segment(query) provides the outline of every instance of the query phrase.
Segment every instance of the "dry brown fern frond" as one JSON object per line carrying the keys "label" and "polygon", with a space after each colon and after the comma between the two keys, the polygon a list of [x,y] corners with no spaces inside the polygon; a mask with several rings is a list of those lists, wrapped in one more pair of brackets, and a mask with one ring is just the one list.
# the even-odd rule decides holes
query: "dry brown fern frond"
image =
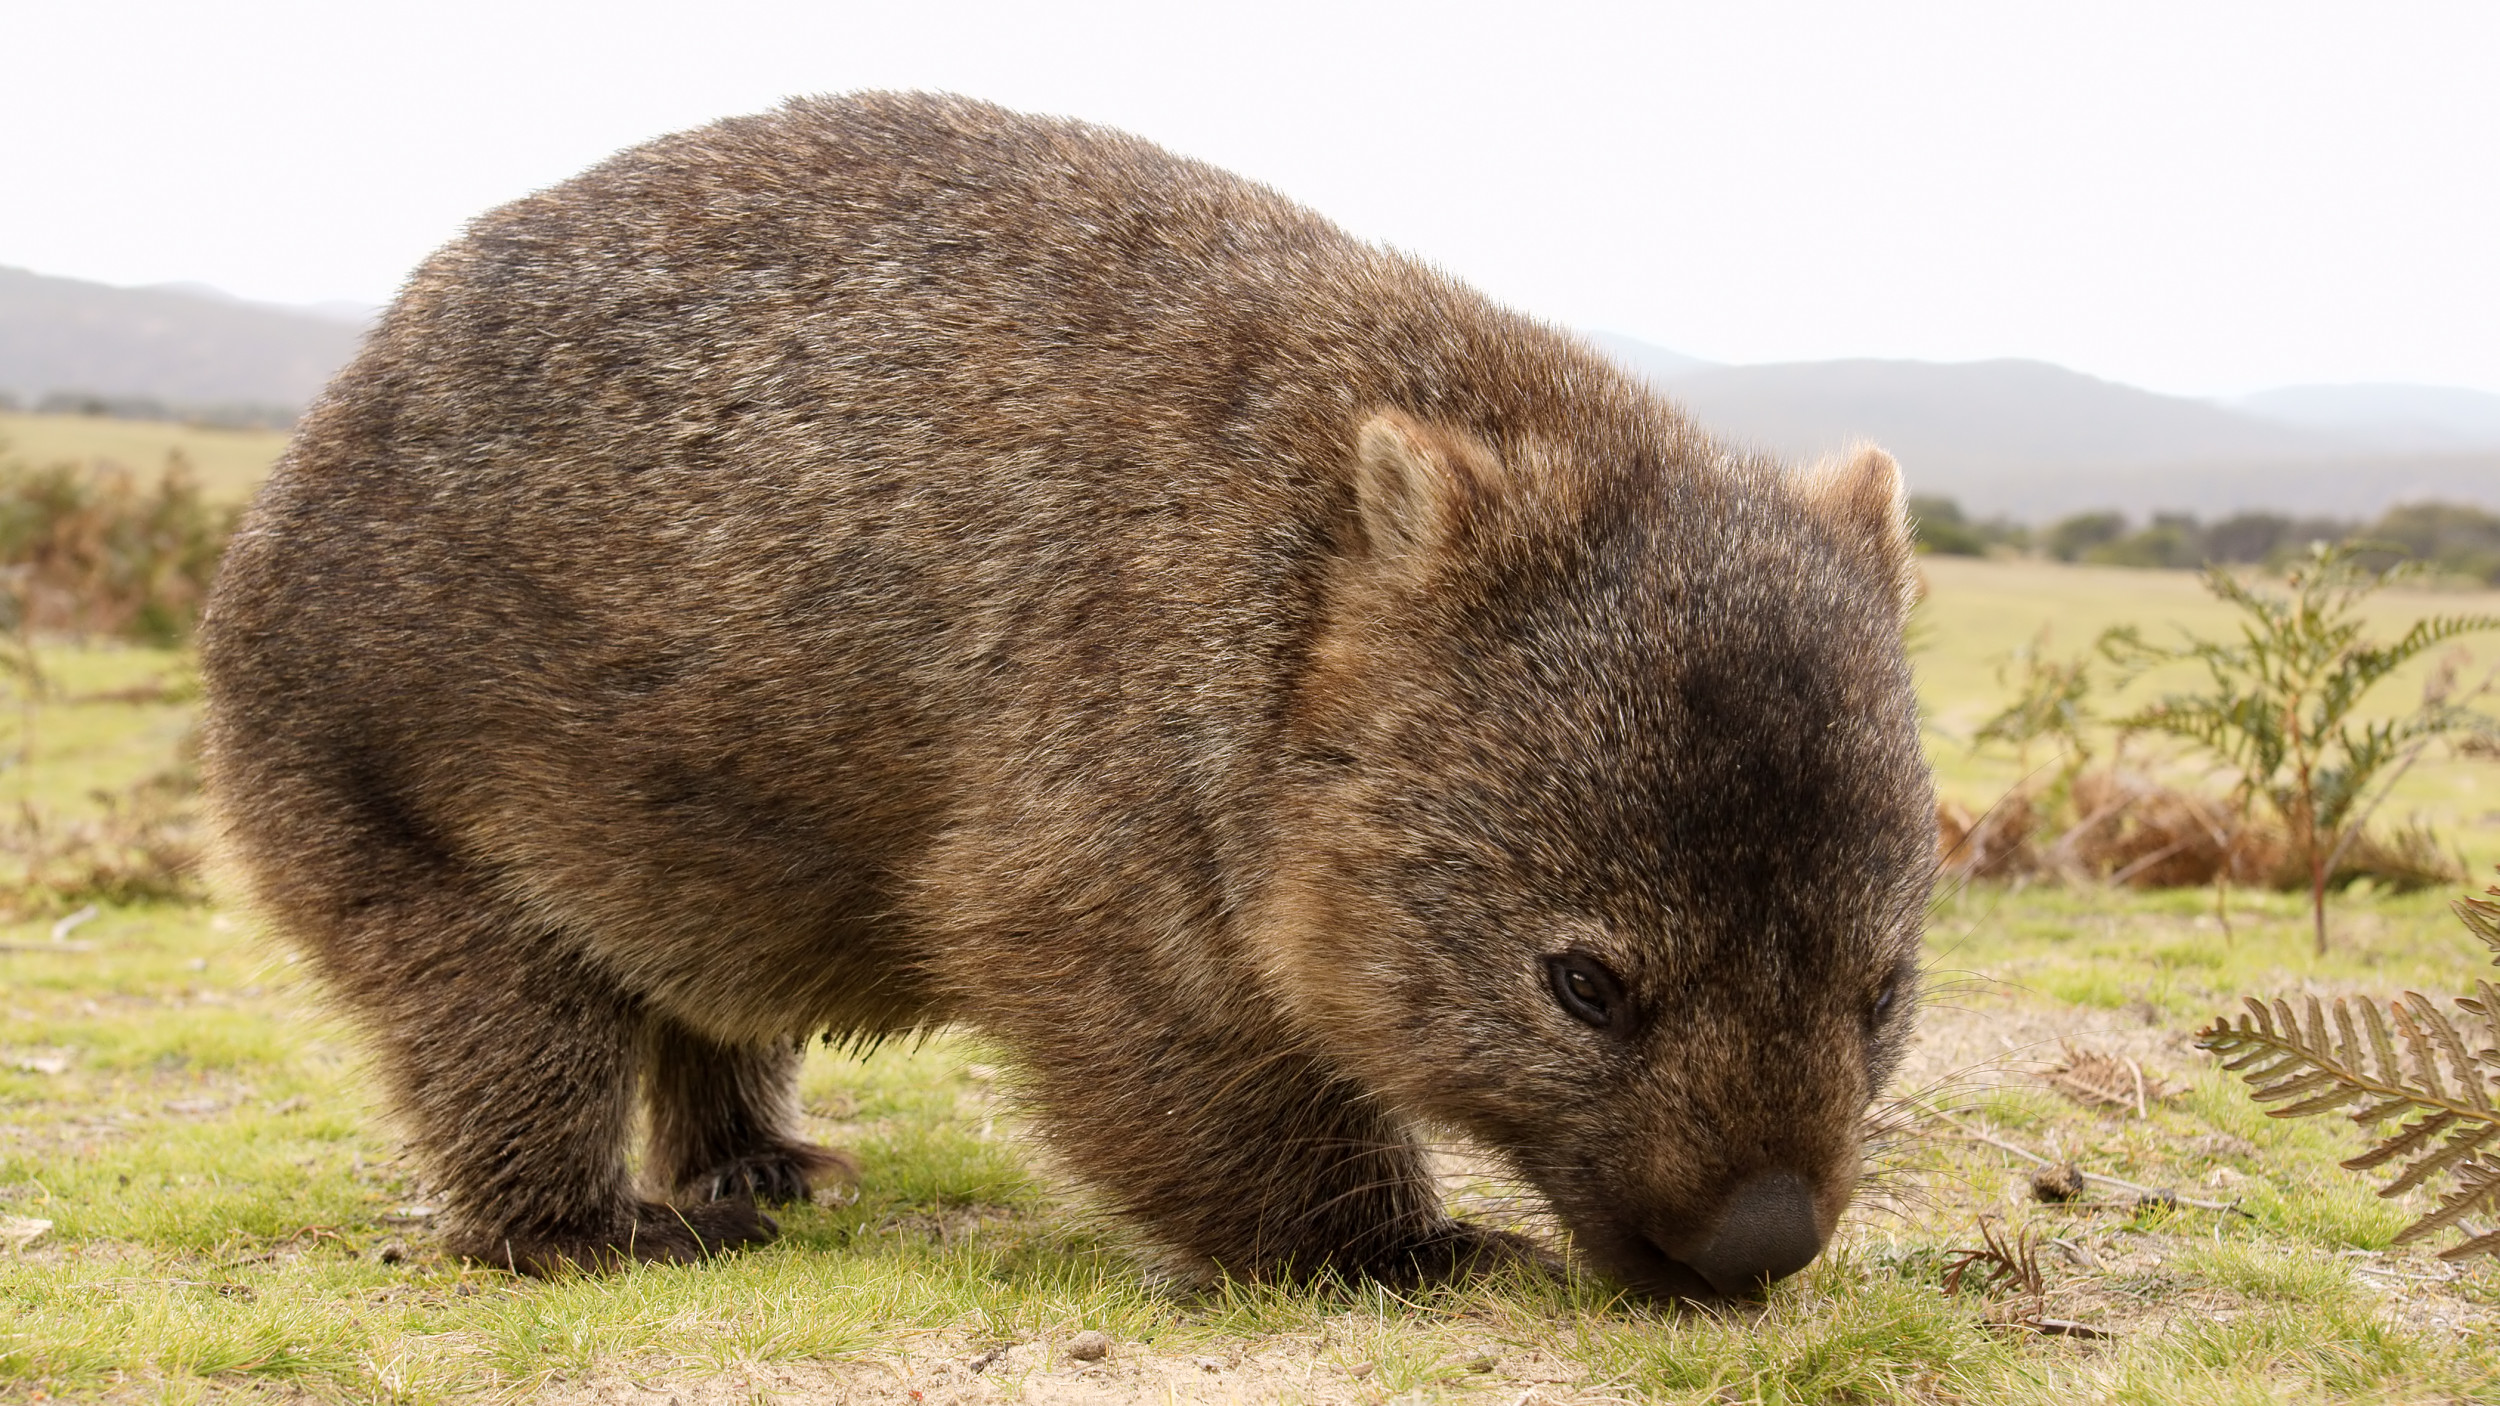
{"label": "dry brown fern frond", "polygon": [[1965,1288],[1965,1278],[1974,1268],[1982,1271],[1976,1278],[1976,1287],[1983,1292],[2007,1290],[2031,1303],[2030,1316],[2037,1316],[2045,1295],[2045,1280],[2037,1259],[2037,1236],[2024,1230],[2009,1238],[2000,1235],[1995,1221],[1984,1215],[1978,1220],[1984,1247],[1951,1252],[1943,1285],[1946,1294],[1958,1294]]}
{"label": "dry brown fern frond", "polygon": [[[2469,1239],[2440,1253],[2445,1260],[2500,1253],[2500,1232],[2478,1233],[2463,1225],[2467,1215],[2500,1213],[2500,1112],[2491,1095],[2500,1084],[2500,1049],[2471,1049],[2459,1027],[2421,993],[2409,992],[2384,1010],[2367,997],[2336,998],[2330,1018],[2317,997],[2306,1000],[2305,1021],[2282,999],[2269,1004],[2251,998],[2237,1023],[2222,1018],[2199,1035],[2199,1046],[2227,1058],[2226,1068],[2242,1074],[2257,1102],[2293,1101],[2268,1111],[2271,1117],[2303,1117],[2341,1109],[2377,1139],[2370,1150],[2341,1164],[2362,1172],[2394,1165],[2400,1170],[2380,1194],[2391,1198],[2442,1177],[2450,1184],[2437,1209],[2400,1231],[2394,1241],[2403,1245],[2452,1228],[2464,1229]],[[2457,1003],[2476,1017],[2500,1010],[2500,990],[2487,980],[2476,981],[2476,996]]]}
{"label": "dry brown fern frond", "polygon": [[[2500,965],[2500,900],[2500,885],[2495,885],[2485,890],[2488,896],[2483,898],[2466,897],[2457,901],[2453,908],[2470,932],[2489,947],[2494,952],[2494,965]],[[2488,1020],[2492,1013],[2488,1010],[2476,1010]]]}
{"label": "dry brown fern frond", "polygon": [[2148,1104],[2165,1100],[2174,1092],[2162,1080],[2147,1075],[2136,1061],[2088,1049],[2080,1051],[2061,1039],[2061,1060],[2037,1073],[2039,1080],[2086,1107],[2132,1109],[2139,1118],[2148,1116]]}

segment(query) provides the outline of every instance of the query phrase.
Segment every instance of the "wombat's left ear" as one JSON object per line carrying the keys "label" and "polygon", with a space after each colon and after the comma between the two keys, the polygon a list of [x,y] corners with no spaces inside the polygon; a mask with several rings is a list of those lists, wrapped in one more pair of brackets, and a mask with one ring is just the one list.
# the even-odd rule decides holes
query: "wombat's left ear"
{"label": "wombat's left ear", "polygon": [[1894,582],[1900,611],[1905,617],[1920,595],[1903,479],[1895,459],[1880,448],[1863,444],[1842,458],[1819,466],[1808,473],[1801,487],[1807,501],[1851,539],[1870,553]]}
{"label": "wombat's left ear", "polygon": [[1454,544],[1501,500],[1504,476],[1501,461],[1491,448],[1456,428],[1424,422],[1392,409],[1372,414],[1358,429],[1353,473],[1356,504],[1366,548],[1374,557],[1395,558],[1421,554]]}

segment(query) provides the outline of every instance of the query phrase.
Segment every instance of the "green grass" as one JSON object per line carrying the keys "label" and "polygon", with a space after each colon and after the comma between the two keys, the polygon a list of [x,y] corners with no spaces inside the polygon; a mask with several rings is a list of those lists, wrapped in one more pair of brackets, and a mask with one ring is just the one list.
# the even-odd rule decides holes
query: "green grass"
{"label": "green grass", "polygon": [[[865,1175],[857,1201],[792,1208],[772,1247],[704,1264],[540,1284],[452,1261],[432,1247],[418,1172],[400,1159],[351,1037],[244,915],[208,907],[111,907],[54,951],[43,921],[0,929],[0,1165],[0,1217],[50,1220],[48,1234],[0,1260],[0,1396],[171,1398],[267,1391],[355,1401],[429,1401],[543,1392],[565,1399],[749,1399],[1202,1399],[1775,1402],[2219,1402],[2473,1400],[2500,1394],[2500,1273],[2487,1266],[2444,1284],[2430,1256],[2389,1245],[2424,1200],[2389,1201],[2335,1163],[2360,1145],[2339,1122],[2271,1120],[2188,1043],[2189,1032],[2249,992],[2462,990],[2484,959],[2433,893],[2340,902],[2335,950],[2312,955],[2298,896],[2234,893],[2227,939],[2208,894],[1978,887],[1940,895],[1928,939],[1934,994],[1911,1085],[1943,1113],[1885,1154],[1886,1182],[1821,1261],[1755,1306],[1665,1312],[1617,1301],[1603,1285],[1502,1279],[1428,1295],[1169,1287],[1031,1153],[984,1050],[961,1035],[857,1058],[813,1051],[801,1085],[813,1135],[857,1153]],[[168,764],[191,705],[134,688],[181,666],[146,649],[94,648],[47,654],[56,689],[0,780],[0,801],[69,813]],[[2110,1332],[2084,1341],[2007,1326],[2020,1303],[1942,1289],[1953,1252],[1978,1246],[1980,1215],[2041,1238],[2046,1313]],[[2039,1205],[2026,1197],[2028,1166],[1982,1136],[2079,1162],[2088,1170],[2240,1206],[2240,1213]],[[2144,1115],[2081,1108],[2032,1077],[2063,1041],[2137,1058],[2159,1087]],[[1947,629],[1919,660],[1931,707],[1948,720],[1987,700],[1986,650],[2030,627]],[[1993,579],[1944,572],[1932,608],[1949,623],[1986,618],[1967,598]],[[1114,1338],[1113,1361],[1089,1368],[1063,1351],[1082,1328]],[[2195,599],[2154,578],[2129,607]],[[965,1361],[1008,1346],[982,1378]]]}
{"label": "green grass", "polygon": [[61,462],[109,462],[145,477],[161,471],[169,453],[180,452],[192,467],[208,497],[217,502],[240,502],[249,498],[285,446],[287,435],[280,431],[195,428],[175,423],[109,419],[101,417],[0,412],[0,457],[13,457],[38,466]]}

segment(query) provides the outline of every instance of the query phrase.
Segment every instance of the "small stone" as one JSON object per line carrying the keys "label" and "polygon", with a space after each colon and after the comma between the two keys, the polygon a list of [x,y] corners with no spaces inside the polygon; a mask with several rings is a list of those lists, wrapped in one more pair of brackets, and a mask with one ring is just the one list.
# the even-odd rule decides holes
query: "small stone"
{"label": "small stone", "polygon": [[2086,1188],[2079,1166],[2070,1162],[2040,1168],[2033,1173],[2031,1180],[2032,1194],[2036,1200],[2047,1203],[2060,1203],[2073,1200],[2081,1196]]}
{"label": "small stone", "polygon": [[1083,1362],[1097,1362],[1105,1359],[1111,1354],[1112,1342],[1105,1334],[1094,1330],[1085,1330],[1069,1340],[1065,1348],[1066,1355],[1073,1360]]}
{"label": "small stone", "polygon": [[1484,1353],[1471,1358],[1464,1364],[1467,1371],[1474,1373],[1488,1373],[1494,1370],[1498,1361],[1491,1353]]}
{"label": "small stone", "polygon": [[968,1360],[965,1365],[969,1372],[976,1375],[983,1373],[1006,1357],[1013,1344],[999,1343],[986,1349]]}

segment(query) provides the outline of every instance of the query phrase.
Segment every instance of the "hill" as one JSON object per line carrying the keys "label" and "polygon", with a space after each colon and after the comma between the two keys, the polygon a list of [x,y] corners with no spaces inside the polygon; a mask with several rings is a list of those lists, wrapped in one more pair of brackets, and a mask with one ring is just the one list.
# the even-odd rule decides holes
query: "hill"
{"label": "hill", "polygon": [[2227,404],[2153,393],[2037,361],[2003,360],[1966,363],[1860,360],[1734,366],[1714,365],[1621,338],[1592,339],[1716,432],[1736,442],[1794,459],[1812,459],[1867,439],[1894,451],[1915,491],[1954,497],[1975,513],[2039,520],[2082,510],[2226,512],[2251,509],[2367,517],[2394,503],[2434,497],[2500,508],[2500,397],[2442,387],[2294,387]]}
{"label": "hill", "polygon": [[54,392],[151,398],[175,405],[260,405],[294,410],[304,406],[353,353],[362,334],[362,320],[333,310],[303,310],[239,301],[208,291],[184,287],[124,288],[0,267],[0,388],[31,404]]}
{"label": "hill", "polygon": [[[1734,442],[1806,460],[1866,439],[1899,455],[1915,491],[1953,496],[1971,512],[2037,521],[2084,510],[2187,511],[2209,516],[2250,509],[2367,518],[2396,503],[2434,497],[2500,509],[2500,396],[2451,388],[2400,385],[2291,387],[2220,403],[2163,395],[2034,361],[2006,360],[1951,364],[1895,360],[1854,360],[1738,366],[1717,364],[1616,334],[1590,333],[1590,340]],[[33,406],[55,393],[156,400],[178,409],[257,405],[277,412],[244,423],[285,423],[353,353],[370,308],[294,308],[244,302],[194,284],[128,289],[0,267],[0,389]]]}

